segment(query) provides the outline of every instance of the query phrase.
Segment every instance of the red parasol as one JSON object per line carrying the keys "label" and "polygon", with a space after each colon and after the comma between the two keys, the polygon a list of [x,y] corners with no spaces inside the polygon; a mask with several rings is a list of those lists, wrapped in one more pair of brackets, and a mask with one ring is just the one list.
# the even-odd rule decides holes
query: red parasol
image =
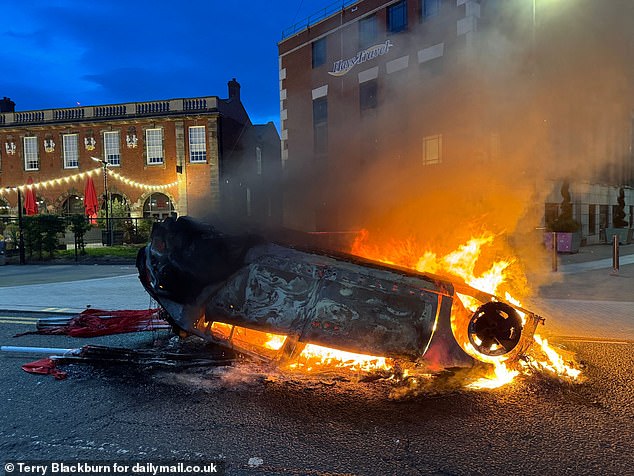
{"label": "red parasol", "polygon": [[98,201],[95,187],[92,178],[88,176],[86,183],[84,193],[84,204],[86,215],[92,219],[96,218],[97,214],[98,206]]}
{"label": "red parasol", "polygon": [[[31,187],[26,189],[25,199],[25,203],[24,207],[27,215],[34,215],[38,213],[38,209],[36,197],[35,189]],[[29,177],[26,185],[33,185],[33,178]]]}

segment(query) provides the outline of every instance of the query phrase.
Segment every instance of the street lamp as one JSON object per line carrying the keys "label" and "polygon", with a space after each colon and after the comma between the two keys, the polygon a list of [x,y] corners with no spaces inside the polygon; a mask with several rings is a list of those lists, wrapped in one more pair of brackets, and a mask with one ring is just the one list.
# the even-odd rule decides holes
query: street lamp
{"label": "street lamp", "polygon": [[20,187],[17,187],[17,197],[18,219],[18,231],[19,237],[18,241],[19,251],[19,261],[22,266],[26,263],[25,256],[23,228],[22,198],[21,191]]}
{"label": "street lamp", "polygon": [[92,160],[101,163],[103,168],[104,187],[105,203],[105,209],[106,231],[106,245],[112,245],[113,238],[112,235],[112,228],[110,224],[109,217],[109,205],[108,188],[107,179],[108,173],[107,169],[110,164],[106,159],[102,159],[95,157],[91,157]]}

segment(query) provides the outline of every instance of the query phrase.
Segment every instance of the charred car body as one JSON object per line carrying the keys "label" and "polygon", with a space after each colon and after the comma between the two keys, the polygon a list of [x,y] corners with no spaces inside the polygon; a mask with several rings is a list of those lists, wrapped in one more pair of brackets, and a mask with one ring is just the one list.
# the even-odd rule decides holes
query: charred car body
{"label": "charred car body", "polygon": [[[170,219],[154,226],[149,244],[138,253],[137,262],[141,283],[167,312],[169,321],[179,330],[269,360],[290,362],[299,355],[307,343],[325,347],[420,364],[432,371],[473,365],[474,359],[485,361],[516,358],[527,350],[540,317],[530,312],[456,281],[362,259],[355,256],[320,250],[302,249],[271,242],[253,235],[226,235],[205,224],[184,217],[176,220]],[[459,293],[478,303],[468,311],[458,297]],[[266,345],[272,337],[280,337],[278,346]]]}

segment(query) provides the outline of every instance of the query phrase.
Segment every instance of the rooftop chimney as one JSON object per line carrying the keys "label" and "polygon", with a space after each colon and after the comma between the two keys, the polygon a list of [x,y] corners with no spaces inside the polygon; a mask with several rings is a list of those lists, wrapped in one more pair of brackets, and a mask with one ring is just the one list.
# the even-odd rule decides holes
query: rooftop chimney
{"label": "rooftop chimney", "polygon": [[236,80],[236,78],[233,78],[232,80],[228,82],[228,89],[229,99],[233,99],[234,98],[240,101],[240,85]]}
{"label": "rooftop chimney", "polygon": [[0,113],[11,112],[15,112],[15,104],[14,102],[9,99],[11,98],[4,97],[0,102]]}

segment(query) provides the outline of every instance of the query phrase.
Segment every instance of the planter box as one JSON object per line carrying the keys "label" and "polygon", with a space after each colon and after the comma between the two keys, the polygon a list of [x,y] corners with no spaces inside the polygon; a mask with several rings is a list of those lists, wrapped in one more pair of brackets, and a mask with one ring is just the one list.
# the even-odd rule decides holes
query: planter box
{"label": "planter box", "polygon": [[[578,253],[581,241],[581,237],[580,233],[556,232],[557,248],[557,253]],[[544,235],[544,243],[547,249],[552,249],[552,233],[547,231]]]}
{"label": "planter box", "polygon": [[606,234],[606,240],[608,244],[611,244],[613,239],[613,235],[617,235],[619,240],[619,244],[627,244],[631,242],[631,229],[627,228],[606,228],[605,232]]}

